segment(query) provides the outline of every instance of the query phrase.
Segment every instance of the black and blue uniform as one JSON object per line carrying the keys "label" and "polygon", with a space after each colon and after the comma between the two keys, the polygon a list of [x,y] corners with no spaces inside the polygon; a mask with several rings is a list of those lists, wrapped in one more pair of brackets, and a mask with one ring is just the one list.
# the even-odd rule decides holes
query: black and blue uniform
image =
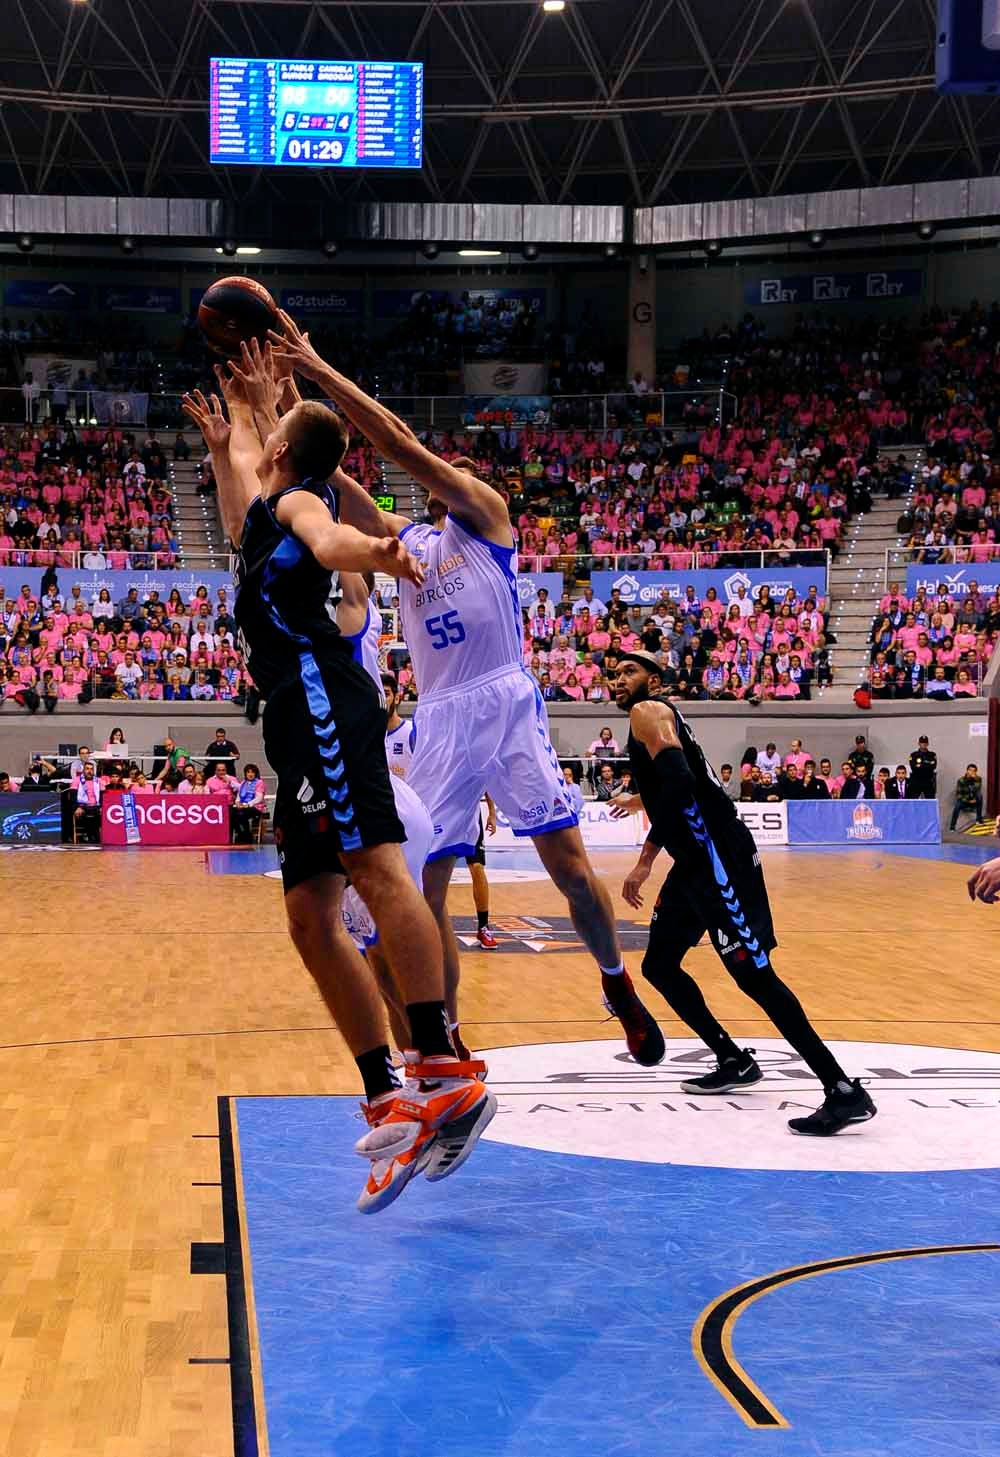
{"label": "black and blue uniform", "polygon": [[266,702],[263,719],[265,753],[278,781],[274,826],[285,891],[322,872],[344,872],[340,853],[406,839],[396,810],[384,752],[385,710],[377,687],[355,658],[352,645],[339,631],[330,608],[332,572],[319,564],[305,545],[277,520],[276,509],[282,496],[304,490],[319,498],[338,519],[338,494],[330,484],[305,480],[267,498],[256,497],[248,509],[237,555],[235,616],[249,673]]}

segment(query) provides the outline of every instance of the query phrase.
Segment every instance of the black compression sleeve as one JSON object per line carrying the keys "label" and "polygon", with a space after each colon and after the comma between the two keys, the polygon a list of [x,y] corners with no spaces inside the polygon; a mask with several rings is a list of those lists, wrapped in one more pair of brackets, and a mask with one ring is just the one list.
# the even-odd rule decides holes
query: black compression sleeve
{"label": "black compression sleeve", "polygon": [[660,788],[659,802],[655,816],[651,816],[651,825],[648,838],[654,845],[662,848],[669,833],[669,826],[682,817],[684,808],[691,804],[695,797],[695,780],[681,748],[662,748],[653,761]]}

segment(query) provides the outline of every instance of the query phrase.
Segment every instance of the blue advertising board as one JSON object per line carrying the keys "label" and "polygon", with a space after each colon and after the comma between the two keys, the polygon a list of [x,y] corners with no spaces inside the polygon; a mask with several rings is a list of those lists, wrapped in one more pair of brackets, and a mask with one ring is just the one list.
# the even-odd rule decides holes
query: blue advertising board
{"label": "blue advertising board", "polygon": [[519,572],[517,580],[519,603],[522,608],[528,608],[538,595],[539,588],[547,589],[551,604],[558,603],[564,591],[564,579],[561,572]]}
{"label": "blue advertising board", "polygon": [[102,285],[99,290],[99,307],[104,312],[137,312],[163,314],[179,314],[181,306],[181,292],[179,288],[154,285],[123,284],[121,285]]}
{"label": "blue advertising board", "polygon": [[[80,585],[82,597],[89,603],[103,588],[107,588],[115,604],[133,587],[137,589],[140,601],[151,591],[158,591],[163,602],[172,590],[177,587],[186,603],[198,586],[207,586],[210,600],[214,602],[218,587],[226,587],[230,606],[233,599],[233,579],[229,572],[216,570],[134,571],[86,570],[82,568],[56,568],[59,592],[64,600],[69,599],[71,585]],[[0,567],[0,583],[8,597],[19,595],[23,584],[37,597],[40,591],[43,572],[38,568]]]}
{"label": "blue advertising board", "polygon": [[362,309],[363,291],[358,289],[320,288],[282,289],[280,296],[280,306],[293,315],[320,315],[349,318],[361,317]]}
{"label": "blue advertising board", "polygon": [[0,846],[30,848],[34,846],[58,844],[62,837],[62,815],[59,791],[47,790],[43,792],[30,791],[0,794]]}
{"label": "blue advertising board", "polygon": [[939,808],[937,800],[864,800],[792,800],[787,803],[788,823],[788,840],[790,844],[845,845],[939,844],[941,839]]}
{"label": "blue advertising board", "polygon": [[4,286],[4,307],[11,309],[23,308],[50,311],[82,311],[90,308],[91,302],[90,287],[86,284],[36,279],[9,280]]}
{"label": "blue advertising board", "polygon": [[591,585],[597,598],[608,603],[612,590],[618,589],[625,604],[653,605],[665,590],[672,599],[681,599],[689,585],[693,587],[697,596],[703,598],[709,587],[714,587],[720,599],[727,603],[737,600],[739,587],[743,587],[752,598],[763,584],[769,586],[772,596],[780,600],[790,587],[798,598],[806,598],[811,588],[824,595],[826,588],[826,570],[823,565],[809,568],[752,568],[693,570],[687,572],[619,571],[597,571],[592,574]]}
{"label": "blue advertising board", "polygon": [[911,597],[921,588],[925,588],[929,594],[936,595],[942,593],[959,598],[968,592],[970,582],[976,582],[980,590],[984,590],[991,594],[1000,586],[1000,561],[989,563],[949,564],[938,566],[927,564],[911,564],[906,568],[905,594]]}
{"label": "blue advertising board", "polygon": [[918,269],[888,269],[865,272],[806,274],[795,274],[782,277],[768,277],[746,282],[744,286],[744,302],[749,306],[788,305],[798,307],[809,304],[845,303],[862,301],[872,303],[896,299],[920,298],[923,290],[923,272]]}

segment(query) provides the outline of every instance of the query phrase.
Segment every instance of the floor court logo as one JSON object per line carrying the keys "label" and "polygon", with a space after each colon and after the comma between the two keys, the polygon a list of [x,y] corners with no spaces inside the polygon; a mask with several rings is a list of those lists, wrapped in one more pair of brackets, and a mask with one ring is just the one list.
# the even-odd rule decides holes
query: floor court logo
{"label": "floor court logo", "polygon": [[[490,924],[501,950],[509,953],[533,955],[587,951],[568,917],[554,917],[501,915],[491,919]],[[644,951],[648,940],[649,928],[645,925],[618,924],[623,951]],[[459,944],[468,949],[477,949],[476,922],[473,918],[455,917],[454,924]]]}
{"label": "floor court logo", "polygon": [[695,1039],[669,1040],[663,1064],[647,1070],[631,1060],[618,1039],[496,1048],[483,1053],[490,1066],[489,1084],[499,1099],[499,1111],[486,1137],[499,1142],[560,1153],[657,1163],[726,1168],[883,1173],[1000,1167],[1000,1053],[951,1048],[858,1042],[831,1042],[832,1050],[850,1074],[863,1079],[880,1110],[874,1120],[827,1140],[796,1137],[787,1130],[787,1120],[817,1107],[823,1093],[801,1060],[780,1040],[754,1039],[765,1080],[742,1094],[702,1097],[683,1093],[680,1083],[714,1067],[714,1057]]}

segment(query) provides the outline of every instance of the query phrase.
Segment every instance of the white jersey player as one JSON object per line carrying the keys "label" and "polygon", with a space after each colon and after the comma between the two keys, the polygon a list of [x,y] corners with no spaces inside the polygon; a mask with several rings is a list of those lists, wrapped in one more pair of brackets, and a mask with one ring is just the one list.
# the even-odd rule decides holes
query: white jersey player
{"label": "white jersey player", "polygon": [[550,740],[546,711],[538,687],[522,666],[522,620],[518,601],[516,552],[505,500],[476,476],[474,461],[445,462],[426,448],[404,422],[321,359],[290,317],[281,312],[283,337],[278,348],[285,365],[315,382],[380,453],[406,470],[429,492],[433,525],[417,525],[402,516],[380,512],[365,491],[339,473],[341,517],[365,531],[396,534],[426,569],[420,590],[400,592],[403,629],[420,689],[411,768],[407,779],[431,811],[435,840],[424,875],[424,891],[442,929],[450,1016],[457,1021],[458,948],[445,903],[455,859],[473,853],[478,835],[478,805],[488,791],[519,836],[533,838],[540,859],[567,900],[575,928],[599,965],[606,1000],[623,1024],[632,1056],[648,1066],[660,1061],[666,1050],[661,1032],[640,1001],[623,966],[610,897],[587,858],[574,810]]}

